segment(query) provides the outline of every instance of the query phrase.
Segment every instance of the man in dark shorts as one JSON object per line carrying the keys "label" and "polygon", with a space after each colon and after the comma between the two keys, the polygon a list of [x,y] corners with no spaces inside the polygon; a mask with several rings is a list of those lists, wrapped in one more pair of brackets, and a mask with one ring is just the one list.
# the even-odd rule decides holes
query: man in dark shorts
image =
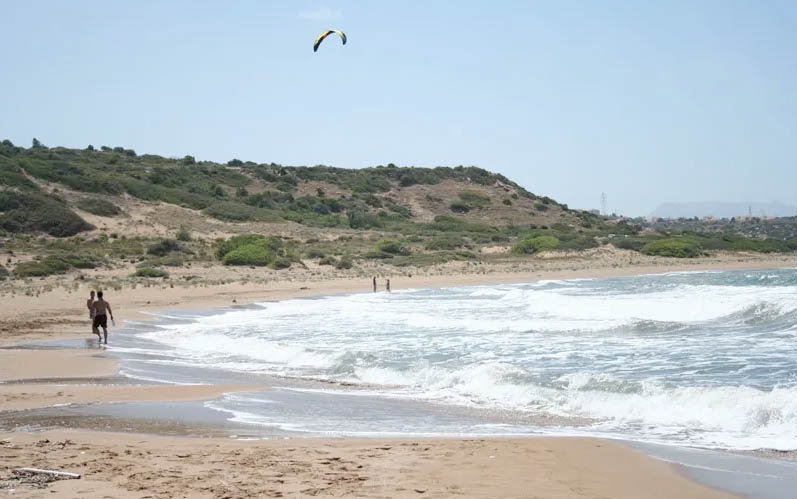
{"label": "man in dark shorts", "polygon": [[98,336],[99,341],[103,340],[100,334],[99,330],[95,329],[93,322],[95,314],[93,307],[95,300],[95,291],[91,290],[90,293],[90,297],[87,301],[87,307],[89,311],[89,315],[92,326],[92,332]]}
{"label": "man in dark shorts", "polygon": [[[107,327],[107,314],[109,314],[113,322],[113,313],[110,304],[103,299],[103,291],[97,291],[97,300],[93,303],[92,308],[94,312],[93,326],[93,330],[99,337],[99,328],[102,327],[104,335],[105,344],[107,345],[107,338],[108,334]],[[103,343],[101,339],[99,343]]]}

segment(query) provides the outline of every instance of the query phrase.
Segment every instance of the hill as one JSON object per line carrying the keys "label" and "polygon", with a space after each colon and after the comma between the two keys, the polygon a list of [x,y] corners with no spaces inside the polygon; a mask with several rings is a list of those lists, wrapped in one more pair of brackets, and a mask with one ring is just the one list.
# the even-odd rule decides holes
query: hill
{"label": "hill", "polygon": [[330,269],[363,273],[382,268],[418,269],[453,262],[476,264],[522,261],[541,253],[582,251],[607,245],[649,256],[696,257],[717,250],[789,252],[797,248],[797,241],[751,237],[719,231],[703,234],[695,230],[652,229],[624,220],[611,220],[566,206],[546,196],[535,194],[500,174],[471,166],[420,168],[387,165],[354,170],[324,166],[300,167],[233,159],[225,164],[196,160],[191,155],[178,159],[138,153],[125,147],[47,148],[36,140],[31,148],[18,147],[7,140],[0,143],[0,241],[8,257],[0,269],[0,277],[24,279],[55,274],[115,273],[135,280],[177,276],[184,280],[246,278],[251,274],[231,272],[231,267],[266,267],[316,273]]}

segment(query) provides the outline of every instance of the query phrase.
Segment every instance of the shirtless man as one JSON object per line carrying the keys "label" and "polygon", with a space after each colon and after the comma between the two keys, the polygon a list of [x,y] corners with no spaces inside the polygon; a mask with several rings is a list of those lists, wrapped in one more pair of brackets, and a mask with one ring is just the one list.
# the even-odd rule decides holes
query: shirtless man
{"label": "shirtless man", "polygon": [[[105,343],[107,346],[107,338],[108,334],[107,327],[107,317],[106,313],[110,315],[112,322],[113,320],[113,313],[110,304],[103,299],[103,291],[97,291],[97,300],[93,302],[92,309],[94,313],[93,325],[92,328],[95,334],[99,335],[99,327],[102,327],[104,335]],[[99,343],[103,343],[101,339]]]}
{"label": "shirtless man", "polygon": [[95,316],[95,312],[93,308],[93,305],[95,301],[95,291],[91,290],[90,293],[90,297],[87,301],[87,307],[89,311],[89,317],[92,324],[92,332],[97,335],[101,343],[102,338],[98,330],[94,328],[93,321]]}

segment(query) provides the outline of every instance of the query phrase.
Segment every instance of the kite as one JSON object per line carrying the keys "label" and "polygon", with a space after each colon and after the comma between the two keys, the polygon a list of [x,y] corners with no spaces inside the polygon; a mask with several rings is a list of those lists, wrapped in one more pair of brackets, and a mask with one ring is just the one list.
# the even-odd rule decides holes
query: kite
{"label": "kite", "polygon": [[333,33],[337,33],[340,37],[344,46],[347,42],[347,38],[345,33],[339,30],[326,30],[319,35],[314,42],[313,49],[315,53],[324,39],[328,36]]}

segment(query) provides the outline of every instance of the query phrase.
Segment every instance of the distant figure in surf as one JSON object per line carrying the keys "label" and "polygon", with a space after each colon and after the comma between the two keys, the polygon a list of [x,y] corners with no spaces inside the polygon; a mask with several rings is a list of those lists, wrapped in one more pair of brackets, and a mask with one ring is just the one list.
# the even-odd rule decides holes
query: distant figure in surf
{"label": "distant figure in surf", "polygon": [[390,286],[390,280],[388,279],[386,279],[386,291],[389,292],[391,291]]}
{"label": "distant figure in surf", "polygon": [[373,278],[373,292],[376,292],[377,290],[377,280],[375,276]]}
{"label": "distant figure in surf", "polygon": [[[93,325],[92,327],[95,334],[100,335],[99,328],[102,327],[104,335],[105,343],[107,346],[107,338],[108,334],[107,327],[107,314],[109,314],[113,322],[113,313],[110,304],[103,299],[103,291],[97,291],[97,300],[93,302],[91,310],[94,312]],[[102,339],[100,339],[100,343],[102,343]]]}

